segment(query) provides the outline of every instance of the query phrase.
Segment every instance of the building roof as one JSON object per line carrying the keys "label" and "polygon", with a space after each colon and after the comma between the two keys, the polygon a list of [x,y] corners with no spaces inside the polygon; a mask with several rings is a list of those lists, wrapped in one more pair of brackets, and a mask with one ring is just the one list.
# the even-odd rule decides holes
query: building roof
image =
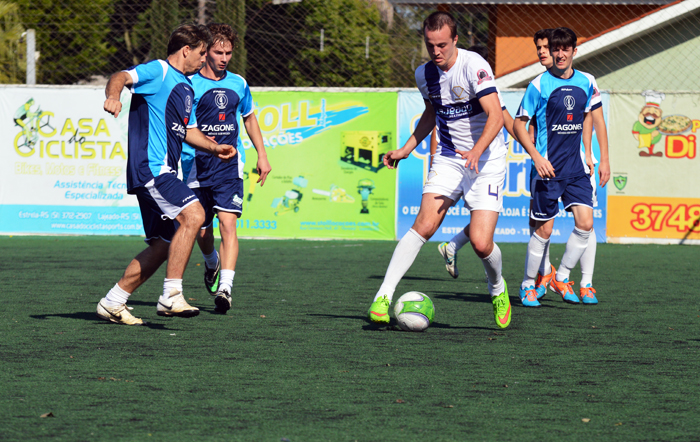
{"label": "building roof", "polygon": [[[581,61],[640,37],[672,23],[700,10],[700,0],[680,0],[616,27],[610,29],[596,36],[592,37],[585,42],[577,46],[576,60]],[[527,66],[497,78],[496,80],[498,87],[502,89],[525,86],[532,79],[544,71],[543,67],[537,61]]]}

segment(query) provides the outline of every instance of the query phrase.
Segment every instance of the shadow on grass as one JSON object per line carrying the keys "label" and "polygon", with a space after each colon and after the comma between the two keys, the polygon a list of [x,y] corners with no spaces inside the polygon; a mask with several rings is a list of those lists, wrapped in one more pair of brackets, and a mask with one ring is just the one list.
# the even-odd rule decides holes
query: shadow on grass
{"label": "shadow on grass", "polygon": [[[409,276],[405,276],[400,280],[403,281],[407,280],[414,281],[443,281],[446,279],[442,278],[435,278],[421,277]],[[373,279],[382,280],[386,277],[383,275],[371,275],[373,276],[368,276],[368,279]]]}
{"label": "shadow on grass", "polygon": [[[98,318],[94,312],[77,312],[73,313],[52,314],[40,315],[30,315],[31,318],[35,319],[44,320],[53,317],[72,319],[75,319],[93,322],[100,325],[115,325],[108,321]],[[163,324],[146,322],[141,326],[158,330],[170,330]]]}

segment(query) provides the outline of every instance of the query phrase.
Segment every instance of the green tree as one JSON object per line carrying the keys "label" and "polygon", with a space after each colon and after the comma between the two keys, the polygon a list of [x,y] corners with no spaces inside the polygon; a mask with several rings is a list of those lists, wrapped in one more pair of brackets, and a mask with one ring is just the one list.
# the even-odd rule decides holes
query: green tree
{"label": "green tree", "polygon": [[[295,86],[344,87],[387,87],[391,81],[391,57],[388,35],[381,20],[380,14],[376,7],[364,0],[305,0],[303,4],[307,12],[300,35],[305,43],[303,48],[289,64],[291,77]],[[323,51],[320,47],[322,29],[323,31]],[[367,58],[367,39],[369,37],[369,53]]]}
{"label": "green tree", "polygon": [[48,84],[70,84],[97,74],[105,74],[109,55],[115,50],[106,42],[106,36],[110,30],[109,23],[113,0],[63,0],[59,2],[52,0],[17,0],[21,22],[27,28],[35,28],[37,35],[37,51],[41,52],[37,65],[37,82]]}
{"label": "green tree", "polygon": [[18,6],[14,3],[0,1],[0,83],[23,83],[26,70],[26,64],[22,55],[26,52],[25,45],[20,42],[24,29],[20,22],[18,12]]}
{"label": "green tree", "polygon": [[150,37],[150,44],[149,59],[164,59],[168,57],[167,48],[169,38],[173,30],[181,23],[179,3],[177,1],[165,0],[153,0],[151,7],[147,13],[149,25],[148,33]]}

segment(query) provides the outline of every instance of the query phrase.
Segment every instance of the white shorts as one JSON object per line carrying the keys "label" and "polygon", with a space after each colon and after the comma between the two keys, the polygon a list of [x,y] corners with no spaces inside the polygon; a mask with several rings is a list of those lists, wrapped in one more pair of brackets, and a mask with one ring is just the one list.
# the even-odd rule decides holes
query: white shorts
{"label": "white shorts", "polygon": [[423,194],[432,193],[448,197],[456,203],[460,198],[464,199],[466,208],[471,211],[478,210],[485,210],[501,212],[503,207],[503,198],[504,182],[506,174],[506,156],[479,162],[479,173],[465,167],[465,160],[460,157],[447,157],[435,154],[428,179],[423,188]]}

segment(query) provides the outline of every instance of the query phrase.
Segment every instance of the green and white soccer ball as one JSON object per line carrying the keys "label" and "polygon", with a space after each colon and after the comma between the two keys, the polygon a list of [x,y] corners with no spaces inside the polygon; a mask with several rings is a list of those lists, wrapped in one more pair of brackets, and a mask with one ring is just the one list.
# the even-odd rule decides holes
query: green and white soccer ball
{"label": "green and white soccer ball", "polygon": [[418,332],[423,331],[428,328],[434,317],[435,313],[435,309],[431,299],[426,295],[417,291],[412,291],[402,295],[396,302],[394,308],[394,314],[400,328],[405,331],[411,331]]}

